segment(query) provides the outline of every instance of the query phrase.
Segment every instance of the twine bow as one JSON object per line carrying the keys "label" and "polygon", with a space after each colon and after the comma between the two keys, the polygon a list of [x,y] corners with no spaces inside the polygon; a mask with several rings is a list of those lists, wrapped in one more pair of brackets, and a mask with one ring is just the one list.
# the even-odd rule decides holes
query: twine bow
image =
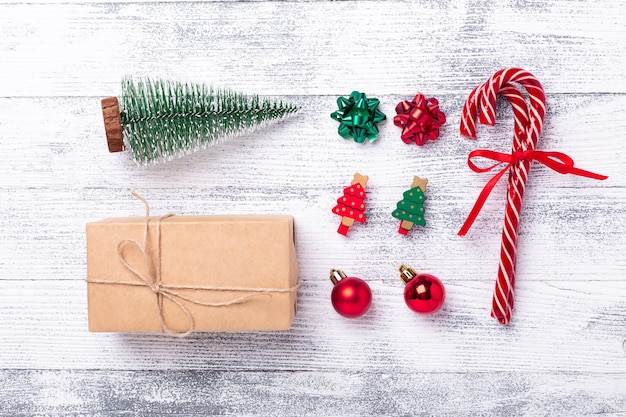
{"label": "twine bow", "polygon": [[[159,217],[156,222],[156,244],[154,260],[150,257],[147,247],[150,216],[150,208],[148,202],[133,189],[129,190],[133,196],[143,202],[146,208],[145,221],[143,239],[141,243],[133,239],[125,239],[119,242],[117,248],[118,259],[125,268],[140,281],[94,280],[88,280],[88,283],[124,285],[131,286],[145,286],[155,295],[154,300],[158,315],[161,332],[177,337],[186,337],[194,332],[195,326],[194,317],[182,301],[198,305],[212,307],[219,307],[239,304],[258,296],[271,296],[271,293],[284,293],[294,291],[300,286],[298,285],[288,288],[255,288],[233,287],[199,286],[171,285],[162,283],[161,278],[161,222],[175,214],[169,214]],[[221,291],[244,292],[248,294],[223,302],[206,302],[191,298],[179,292],[181,290]],[[177,331],[168,326],[164,317],[163,298],[172,302],[186,317],[188,324],[187,331]],[[129,245],[136,247],[142,255],[142,263],[146,266],[147,274],[142,272],[127,260],[124,249]]]}
{"label": "twine bow", "polygon": [[[473,224],[489,195],[497,183],[505,173],[517,163],[524,160],[540,162],[547,167],[561,174],[570,174],[598,180],[604,180],[609,177],[574,167],[574,159],[563,153],[558,152],[534,150],[516,151],[510,154],[487,150],[478,149],[471,152],[468,156],[468,165],[470,169],[477,173],[482,173],[490,171],[504,163],[506,164],[484,187],[461,229],[458,234],[460,236],[465,236]],[[485,158],[496,162],[495,164],[481,168],[474,164],[471,158]]]}

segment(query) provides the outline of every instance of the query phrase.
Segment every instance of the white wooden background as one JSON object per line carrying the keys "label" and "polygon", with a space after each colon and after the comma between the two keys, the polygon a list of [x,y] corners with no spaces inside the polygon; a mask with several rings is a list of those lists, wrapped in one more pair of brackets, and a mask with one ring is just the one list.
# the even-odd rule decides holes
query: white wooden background
{"label": "white wooden background", "polygon": [[[528,416],[626,415],[626,176],[626,0],[585,1],[545,0],[293,1],[34,1],[0,1],[0,382],[0,416],[53,415],[315,415]],[[155,213],[201,214],[246,213],[292,213],[296,219],[301,282],[298,314],[292,330],[284,333],[198,334],[183,340],[157,335],[91,334],[87,332],[84,223],[106,217],[142,215],[142,205],[128,195],[131,186],[150,200]],[[611,176],[604,182],[560,175],[535,164],[529,180],[520,232],[517,303],[512,324],[504,328],[488,316],[497,265],[504,204],[504,181],[498,186],[466,239],[455,235],[488,176],[470,173],[464,158],[477,147],[508,151],[512,137],[512,113],[503,102],[496,128],[482,127],[475,143],[458,135],[459,112],[468,93],[498,68],[522,66],[541,79],[548,97],[547,123],[538,147],[569,153],[580,167]],[[272,128],[154,168],[134,167],[129,154],[107,154],[98,100],[119,93],[119,80],[128,73],[196,81],[287,99],[303,106],[298,116]],[[402,144],[392,120],[395,104],[420,91],[438,98],[449,119],[439,140],[421,148]],[[376,143],[360,145],[340,139],[331,115],[337,97],[357,89],[379,98],[387,119]],[[449,294],[444,309],[433,317],[419,317],[405,308],[397,267],[403,262],[442,278]],[[357,321],[340,318],[330,306],[329,268],[338,268],[369,281],[375,295],[371,312]],[[355,170],[368,175],[368,224],[355,226],[346,239],[335,232],[339,219],[329,211]],[[429,178],[426,227],[402,238],[390,213],[415,174]]]}

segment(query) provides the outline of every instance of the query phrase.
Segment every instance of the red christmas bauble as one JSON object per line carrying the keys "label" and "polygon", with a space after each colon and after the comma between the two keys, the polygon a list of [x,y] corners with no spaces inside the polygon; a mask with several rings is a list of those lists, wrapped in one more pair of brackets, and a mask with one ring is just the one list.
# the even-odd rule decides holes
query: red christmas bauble
{"label": "red christmas bauble", "polygon": [[435,276],[428,274],[419,274],[409,281],[406,285],[404,291],[404,298],[407,305],[410,309],[418,313],[425,314],[430,314],[439,310],[443,305],[445,298],[445,289],[443,283]]}
{"label": "red christmas bauble", "polygon": [[372,294],[369,285],[361,279],[356,277],[346,277],[337,282],[334,286],[331,295],[332,304],[335,310],[341,315],[348,318],[355,318],[364,315],[370,308],[372,300]]}

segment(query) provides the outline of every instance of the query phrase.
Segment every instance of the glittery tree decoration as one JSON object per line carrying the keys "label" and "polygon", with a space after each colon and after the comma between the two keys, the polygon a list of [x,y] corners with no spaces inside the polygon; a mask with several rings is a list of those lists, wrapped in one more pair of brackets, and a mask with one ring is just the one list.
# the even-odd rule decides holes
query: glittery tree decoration
{"label": "glittery tree decoration", "polygon": [[257,96],[249,97],[241,93],[223,89],[214,89],[206,85],[160,80],[141,79],[137,81],[127,78],[122,83],[122,95],[119,101],[115,96],[101,100],[108,144],[110,152],[118,152],[130,148],[136,163],[146,165],[168,160],[217,144],[226,139],[250,133],[259,128],[275,123],[296,112],[298,108],[294,105],[268,99],[261,99]]}

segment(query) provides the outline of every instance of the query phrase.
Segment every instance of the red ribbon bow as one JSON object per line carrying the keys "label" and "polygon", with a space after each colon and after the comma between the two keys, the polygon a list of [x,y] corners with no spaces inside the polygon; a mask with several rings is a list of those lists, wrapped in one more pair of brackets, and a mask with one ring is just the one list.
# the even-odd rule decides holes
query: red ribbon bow
{"label": "red ribbon bow", "polygon": [[395,109],[397,114],[394,118],[394,124],[399,127],[403,128],[401,136],[402,141],[407,144],[415,143],[419,146],[423,146],[428,140],[436,140],[439,135],[439,130],[446,121],[445,114],[439,108],[439,104],[437,98],[426,98],[423,94],[419,93],[410,101],[403,101],[398,104]]}
{"label": "red ribbon bow", "polygon": [[[561,174],[570,174],[598,180],[604,180],[609,177],[574,167],[574,160],[566,154],[559,152],[541,151],[537,150],[515,151],[511,154],[502,153],[490,150],[479,150],[471,151],[468,157],[468,165],[470,169],[477,173],[483,173],[492,170],[501,164],[506,163],[507,165],[490,180],[484,187],[461,229],[458,233],[459,236],[465,236],[473,224],[489,195],[502,176],[512,167],[517,163],[524,160],[529,161],[536,161]],[[484,168],[480,168],[472,162],[472,158],[482,158],[489,159],[497,163]]]}

